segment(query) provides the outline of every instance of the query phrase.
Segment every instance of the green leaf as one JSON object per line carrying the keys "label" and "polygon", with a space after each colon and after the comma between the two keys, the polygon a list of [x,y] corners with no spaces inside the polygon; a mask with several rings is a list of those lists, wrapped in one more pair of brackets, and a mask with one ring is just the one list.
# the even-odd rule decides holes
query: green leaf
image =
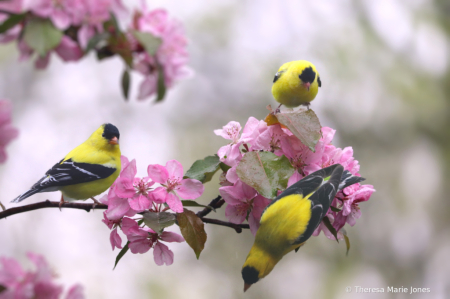
{"label": "green leaf", "polygon": [[116,258],[115,263],[113,270],[115,269],[118,263],[121,259],[126,253],[129,249],[128,245],[129,245],[130,242],[128,241],[119,253]]}
{"label": "green leaf", "polygon": [[103,32],[95,35],[90,39],[85,50],[84,49],[84,53],[88,53],[88,52],[96,47],[101,41],[105,41],[109,39],[110,38],[110,34],[107,32]]}
{"label": "green leaf", "polygon": [[30,48],[34,50],[41,56],[45,56],[48,52],[56,47],[60,42],[64,33],[55,28],[51,21],[47,19],[33,18],[25,25],[23,38],[26,43]]}
{"label": "green leaf", "polygon": [[164,72],[162,67],[160,66],[158,66],[158,72],[157,91],[157,97],[155,101],[155,102],[159,102],[160,101],[165,97],[166,91],[165,83],[164,78]]}
{"label": "green leaf", "polygon": [[176,218],[174,214],[166,212],[145,212],[143,215],[143,219],[145,224],[159,234],[162,233],[163,229],[172,225],[175,224]]}
{"label": "green leaf", "polygon": [[347,250],[346,252],[346,256],[348,256],[348,253],[350,249],[350,241],[346,231],[344,228],[340,228],[342,229],[340,230],[342,233],[343,234],[346,245]]}
{"label": "green leaf", "polygon": [[0,34],[4,33],[18,24],[25,18],[25,13],[21,14],[13,14],[9,16],[9,18],[4,21],[0,26]]}
{"label": "green leaf", "polygon": [[293,112],[279,113],[275,115],[279,122],[290,130],[304,145],[308,146],[311,151],[315,152],[315,146],[321,137],[321,126],[319,120],[313,110],[302,110]]}
{"label": "green leaf", "polygon": [[333,206],[330,206],[330,209],[334,212],[339,212],[342,210],[338,208]]}
{"label": "green leaf", "polygon": [[328,217],[329,216],[325,216],[322,220],[323,222],[331,233],[332,233],[338,243],[339,243],[338,237],[337,236],[337,232],[333,226],[332,225]]}
{"label": "green leaf", "polygon": [[194,251],[196,255],[197,259],[199,259],[200,254],[204,247],[207,237],[206,233],[204,229],[204,224],[202,220],[193,212],[189,210],[185,209],[183,213],[177,213],[177,222],[180,228],[181,233],[188,244]]}
{"label": "green leaf", "polygon": [[252,187],[255,188],[258,193],[267,198],[275,198],[277,194],[277,190],[282,190],[286,189],[289,177],[294,173],[294,169],[287,158],[284,156],[279,157],[270,152],[248,152],[239,163],[236,170],[238,176],[243,182]]}
{"label": "green leaf", "polygon": [[185,178],[195,179],[200,181],[203,183],[210,181],[215,173],[219,168],[220,161],[219,156],[216,155],[212,156],[208,156],[202,160],[196,160],[186,173],[184,177]]}
{"label": "green leaf", "polygon": [[219,165],[221,169],[223,172],[227,172],[231,167],[222,162],[219,164]]}
{"label": "green leaf", "polygon": [[156,53],[162,42],[161,38],[156,37],[150,33],[137,31],[133,31],[133,34],[135,37],[147,52],[150,56],[154,56]]}
{"label": "green leaf", "polygon": [[181,200],[183,207],[199,207],[208,208],[212,210],[216,211],[213,207],[205,205],[202,205],[196,202],[197,201],[189,200]]}
{"label": "green leaf", "polygon": [[128,69],[125,69],[122,75],[121,84],[122,88],[122,92],[125,99],[128,99],[129,95],[130,79],[130,75]]}

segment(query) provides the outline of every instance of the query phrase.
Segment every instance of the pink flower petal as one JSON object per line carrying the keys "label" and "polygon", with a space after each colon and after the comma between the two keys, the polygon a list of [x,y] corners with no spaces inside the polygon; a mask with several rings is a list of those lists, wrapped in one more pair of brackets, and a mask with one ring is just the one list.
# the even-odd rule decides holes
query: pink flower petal
{"label": "pink flower petal", "polygon": [[126,163],[128,159],[125,157],[126,158],[122,161],[127,164],[122,168],[120,176],[122,178],[126,178],[132,182],[133,182],[134,179],[137,173],[136,161],[134,158],[131,162],[127,163]]}
{"label": "pink flower petal", "polygon": [[35,62],[35,68],[40,70],[44,69],[48,66],[50,58],[50,53],[47,53],[44,57],[40,56],[39,55]]}
{"label": "pink flower petal", "polygon": [[144,237],[140,238],[138,238],[132,241],[130,241],[129,245],[128,245],[131,252],[134,254],[140,253],[141,254],[145,253],[150,250],[152,244],[150,240]]}
{"label": "pink flower petal", "polygon": [[240,224],[243,223],[247,215],[247,211],[248,205],[241,204],[239,205],[234,205],[228,204],[225,211],[225,215],[229,221],[236,224]]}
{"label": "pink flower petal", "polygon": [[123,199],[118,197],[111,197],[113,198],[109,198],[109,204],[106,213],[107,218],[111,220],[117,220],[123,217],[130,209],[130,207],[127,199]]}
{"label": "pink flower petal", "polygon": [[160,236],[161,240],[167,242],[176,242],[181,243],[179,242],[184,242],[185,240],[182,236],[176,233],[167,231],[164,231]]}
{"label": "pink flower petal", "polygon": [[51,20],[57,29],[64,30],[68,28],[70,24],[71,20],[68,14],[62,10],[60,9],[55,9],[50,17]]}
{"label": "pink flower petal", "polygon": [[133,229],[138,230],[139,228],[139,227],[138,223],[134,220],[129,218],[124,217],[122,220],[121,228],[123,233],[128,236],[130,234],[130,230]]}
{"label": "pink flower petal", "polygon": [[153,165],[149,165],[147,170],[148,174],[149,177],[154,181],[158,183],[162,184],[166,183],[169,178],[169,174],[167,169],[163,166],[158,164],[151,164]]}
{"label": "pink flower petal", "polygon": [[203,194],[204,190],[204,185],[199,181],[195,179],[182,179],[179,186],[177,186],[176,191],[179,196],[184,199],[195,199],[199,197]]}
{"label": "pink flower petal", "polygon": [[156,93],[157,87],[157,78],[156,74],[151,74],[147,76],[146,76],[144,80],[141,83],[139,87],[138,98],[137,96],[138,100],[142,100]]}
{"label": "pink flower petal", "polygon": [[167,199],[168,193],[166,188],[164,187],[157,187],[152,193],[151,191],[151,195],[155,203],[159,204],[164,203],[168,200]]}
{"label": "pink flower petal", "polygon": [[134,196],[136,192],[133,185],[133,181],[126,177],[120,177],[115,181],[114,190],[114,191],[118,197],[126,199]]}
{"label": "pink flower petal", "polygon": [[110,237],[110,241],[112,248],[112,250],[114,250],[116,246],[119,249],[123,248],[122,247],[121,242],[122,244],[122,240],[117,231],[117,228],[115,228],[115,229],[111,231]]}
{"label": "pink flower petal", "polygon": [[154,247],[154,251],[153,251],[155,263],[160,266],[164,264],[168,266],[172,264],[173,263],[174,255],[172,251],[164,244],[160,242],[157,242]]}
{"label": "pink flower petal", "polygon": [[287,187],[289,187],[300,180],[302,178],[301,174],[297,171],[296,170],[290,178],[289,178],[288,182]]}
{"label": "pink flower petal", "polygon": [[182,179],[183,175],[183,168],[181,163],[176,160],[169,160],[166,164],[166,168],[168,172],[168,174],[171,179],[174,178]]}
{"label": "pink flower petal", "polygon": [[130,205],[131,208],[137,212],[141,212],[145,210],[149,209],[151,203],[149,199],[145,196],[141,194],[139,194],[134,197],[129,199],[128,201]]}
{"label": "pink flower petal", "polygon": [[80,46],[84,49],[86,49],[87,46],[89,41],[95,34],[95,32],[94,27],[93,27],[89,25],[83,25],[78,31],[78,39]]}
{"label": "pink flower petal", "polygon": [[181,202],[179,198],[174,194],[170,192],[167,196],[167,200],[166,202],[170,208],[171,209],[175,212],[178,213],[182,213],[183,211],[183,207]]}
{"label": "pink flower petal", "polygon": [[83,286],[79,284],[76,284],[70,288],[67,294],[65,299],[85,299]]}

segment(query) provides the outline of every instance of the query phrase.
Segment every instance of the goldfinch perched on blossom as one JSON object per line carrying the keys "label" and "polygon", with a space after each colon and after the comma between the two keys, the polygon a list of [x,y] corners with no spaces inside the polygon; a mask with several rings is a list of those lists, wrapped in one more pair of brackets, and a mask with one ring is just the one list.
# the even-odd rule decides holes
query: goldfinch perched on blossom
{"label": "goldfinch perched on blossom", "polygon": [[83,143],[71,151],[59,162],[46,172],[44,176],[27,191],[16,198],[11,202],[19,202],[36,193],[45,192],[58,191],[62,191],[61,205],[66,200],[85,200],[106,191],[118,177],[121,169],[121,154],[119,146],[119,139],[120,135],[118,129],[113,125],[108,123],[101,126]]}
{"label": "goldfinch perched on blossom", "polygon": [[314,66],[311,62],[303,60],[293,61],[283,64],[276,73],[273,82],[272,93],[276,101],[280,103],[280,104],[277,110],[279,111],[280,106],[284,105],[289,108],[293,108],[302,105],[309,107],[310,103],[317,95],[319,87],[321,87],[321,82],[319,74]]}
{"label": "goldfinch perched on blossom", "polygon": [[282,257],[292,250],[296,250],[308,240],[314,231],[318,227],[329,208],[337,192],[346,187],[364,180],[360,177],[354,176],[348,171],[344,171],[343,166],[336,164],[315,172],[305,177],[288,188],[272,201],[261,215],[260,226],[256,234],[254,243],[242,268],[242,276],[245,282],[244,292],[252,285],[269,274]]}

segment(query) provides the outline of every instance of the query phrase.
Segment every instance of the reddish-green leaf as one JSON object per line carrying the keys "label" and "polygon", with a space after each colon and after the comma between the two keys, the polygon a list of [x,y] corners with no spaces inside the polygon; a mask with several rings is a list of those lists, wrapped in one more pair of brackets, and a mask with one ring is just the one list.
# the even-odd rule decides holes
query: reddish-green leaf
{"label": "reddish-green leaf", "polygon": [[294,169],[287,158],[284,156],[279,157],[270,152],[248,152],[239,163],[236,170],[237,175],[243,182],[252,187],[255,188],[258,193],[267,198],[275,198],[278,190],[282,190],[286,189],[289,177],[294,173]]}
{"label": "reddish-green leaf", "polygon": [[181,200],[183,207],[200,207],[207,208],[211,210],[215,210],[213,207],[200,204],[193,200]]}
{"label": "reddish-green leaf", "polygon": [[202,220],[193,212],[189,210],[185,209],[183,213],[177,213],[177,221],[181,232],[184,238],[188,244],[194,251],[198,260],[202,250],[204,249],[204,245],[206,241],[207,237],[206,233],[204,229],[204,224]]}
{"label": "reddish-green leaf", "polygon": [[114,270],[118,263],[121,259],[126,253],[129,249],[128,245],[129,245],[130,242],[128,241],[119,253],[116,258],[113,270]]}
{"label": "reddish-green leaf", "polygon": [[304,145],[308,146],[311,151],[315,152],[315,146],[321,137],[321,126],[319,120],[313,110],[299,110],[301,111],[278,113],[275,115],[279,122],[283,125],[287,127]]}
{"label": "reddish-green leaf", "polygon": [[111,35],[109,39],[108,40],[109,45],[108,47],[110,51],[117,54],[122,57],[123,61],[124,60],[128,67],[132,68],[132,59],[133,61],[131,46],[125,34],[121,32],[119,32],[119,33],[115,35]]}
{"label": "reddish-green leaf", "polygon": [[1,207],[3,211],[7,209],[5,207],[0,201],[0,207]]}
{"label": "reddish-green leaf", "polygon": [[339,212],[343,209],[336,208],[338,207],[330,206],[330,209],[334,212]]}

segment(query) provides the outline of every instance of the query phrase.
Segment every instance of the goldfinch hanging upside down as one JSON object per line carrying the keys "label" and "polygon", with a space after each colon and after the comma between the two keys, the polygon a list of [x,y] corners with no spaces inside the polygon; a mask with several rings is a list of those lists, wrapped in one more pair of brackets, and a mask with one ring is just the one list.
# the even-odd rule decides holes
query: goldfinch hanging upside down
{"label": "goldfinch hanging upside down", "polygon": [[16,198],[11,202],[19,202],[36,193],[56,191],[61,191],[62,194],[60,207],[66,200],[83,200],[91,198],[95,201],[93,197],[107,190],[117,178],[121,169],[121,154],[119,146],[119,139],[120,135],[118,129],[113,125],[108,123],[101,126],[83,143],[71,151],[59,162],[46,172],[44,176],[27,191]]}
{"label": "goldfinch hanging upside down", "polygon": [[277,112],[282,104],[289,108],[293,108],[302,105],[309,107],[310,103],[317,95],[319,87],[321,87],[321,82],[319,74],[314,66],[311,62],[303,60],[293,61],[283,64],[275,75],[272,88],[272,93],[276,101],[280,103]]}
{"label": "goldfinch hanging upside down", "polygon": [[315,172],[305,177],[288,188],[272,201],[261,215],[260,226],[256,234],[254,243],[242,268],[242,276],[244,280],[244,292],[252,285],[269,274],[282,257],[292,250],[296,250],[306,242],[321,222],[328,210],[337,192],[355,183],[362,182],[364,178],[354,176],[349,172],[344,170],[340,164],[336,164]]}

